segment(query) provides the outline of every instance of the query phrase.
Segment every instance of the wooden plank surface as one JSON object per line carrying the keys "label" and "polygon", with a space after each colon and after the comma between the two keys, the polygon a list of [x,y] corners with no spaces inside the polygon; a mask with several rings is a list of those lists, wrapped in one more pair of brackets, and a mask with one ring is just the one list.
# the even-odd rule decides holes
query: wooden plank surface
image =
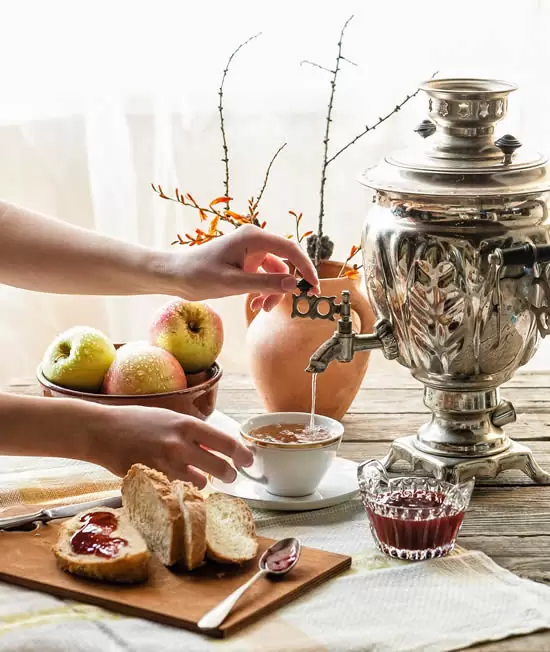
{"label": "wooden plank surface", "polygon": [[[81,601],[127,615],[198,632],[198,623],[202,616],[256,574],[258,569],[258,557],[275,541],[260,537],[257,558],[241,567],[223,565],[210,562],[192,572],[167,569],[153,556],[151,560],[149,578],[143,584],[123,586],[89,580],[60,570],[51,550],[63,521],[56,521],[30,532],[0,532],[0,580],[31,589],[37,589],[62,598]],[[267,592],[259,581],[246,594],[224,622],[218,627],[205,633],[213,637],[222,638],[230,636],[243,627],[258,621],[262,616],[292,601],[313,588],[351,567],[351,557],[303,547],[299,565],[286,576],[284,582],[272,582]]]}
{"label": "wooden plank surface", "polygon": [[[550,583],[550,487],[535,486],[529,479],[515,472],[507,472],[494,480],[481,483],[476,487],[467,518],[461,531],[459,543],[464,547],[483,551],[502,566],[519,575],[538,581]],[[404,368],[394,362],[388,362],[378,352],[374,352],[362,387],[344,420],[345,436],[339,455],[357,461],[385,455],[392,440],[397,437],[414,433],[430,414],[422,402],[422,385]],[[517,422],[506,427],[509,434],[532,448],[540,464],[550,471],[550,372],[523,368],[502,388],[502,396],[513,402],[518,414]],[[218,408],[239,421],[262,412],[263,406],[250,377],[243,374],[225,374],[220,387]],[[550,651],[550,632],[545,632],[479,645],[468,649],[485,652]],[[16,393],[40,394],[34,379],[21,379],[13,382],[8,389]]]}

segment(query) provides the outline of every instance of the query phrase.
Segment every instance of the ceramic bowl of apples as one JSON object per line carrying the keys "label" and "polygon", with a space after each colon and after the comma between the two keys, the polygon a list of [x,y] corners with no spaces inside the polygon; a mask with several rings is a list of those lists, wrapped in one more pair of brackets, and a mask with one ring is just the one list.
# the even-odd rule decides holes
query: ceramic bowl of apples
{"label": "ceramic bowl of apples", "polygon": [[36,375],[45,397],[78,398],[108,405],[136,405],[165,408],[205,420],[214,411],[219,381],[223,371],[217,360],[223,345],[223,327],[221,317],[207,304],[175,299],[160,307],[150,323],[147,339],[120,344],[114,343],[102,332],[92,327],[76,326],[58,335],[46,350]]}

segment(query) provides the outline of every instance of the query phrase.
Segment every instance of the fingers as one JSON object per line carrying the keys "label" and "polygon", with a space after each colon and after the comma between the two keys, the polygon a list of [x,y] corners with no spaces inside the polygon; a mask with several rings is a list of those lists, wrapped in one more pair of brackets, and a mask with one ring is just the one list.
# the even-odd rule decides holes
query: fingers
{"label": "fingers", "polygon": [[263,306],[266,297],[262,295],[253,298],[250,304],[252,311],[256,312],[260,310]]}
{"label": "fingers", "polygon": [[205,476],[196,469],[186,464],[178,474],[169,473],[165,474],[168,476],[170,480],[174,479],[178,479],[190,482],[195,485],[199,489],[203,489],[207,484],[207,480]]}
{"label": "fingers", "polygon": [[[241,237],[245,240],[247,249],[251,254],[256,250],[260,249],[268,252],[272,255],[287,259],[290,263],[296,267],[301,274],[303,278],[316,288],[318,288],[319,280],[314,266],[312,262],[305,252],[295,243],[285,238],[265,231],[256,227],[251,227],[249,230],[242,227],[237,232],[241,231]],[[279,283],[283,280],[279,278]]]}
{"label": "fingers", "polygon": [[265,296],[274,293],[283,294],[287,292],[291,292],[297,288],[297,280],[293,276],[286,274],[276,274],[260,272],[256,273],[252,272],[246,272],[229,266],[223,273],[221,280],[225,287],[229,287],[233,293],[261,293]]}
{"label": "fingers", "polygon": [[282,299],[282,295],[270,295],[264,299],[263,304],[263,310],[268,312],[272,310],[280,303]]}
{"label": "fingers", "polygon": [[206,486],[207,480],[205,476],[196,469],[190,466],[187,466],[184,475],[183,479],[188,481],[194,484],[197,488],[202,489]]}
{"label": "fingers", "polygon": [[253,463],[253,457],[251,452],[241,443],[236,439],[204,422],[198,421],[189,437],[195,442],[214,451],[222,454],[232,459],[236,466],[248,467]]}
{"label": "fingers", "polygon": [[188,438],[171,441],[161,462],[155,466],[165,473],[170,480],[179,479],[190,481],[199,488],[206,486],[207,480],[204,474],[210,474],[227,483],[233,482],[236,477],[236,471],[226,460],[204,449],[196,442]]}
{"label": "fingers", "polygon": [[192,450],[189,452],[188,457],[193,465],[197,467],[203,471],[212,475],[227,483],[233,482],[236,477],[236,471],[227,461],[205,450],[198,445],[194,445]]}
{"label": "fingers", "polygon": [[190,482],[200,489],[204,488],[207,483],[207,479],[199,470],[188,464],[189,456],[188,452],[171,445],[170,450],[170,455],[158,457],[151,459],[142,456],[136,461],[156,469],[165,474],[170,481],[177,479]]}
{"label": "fingers", "polygon": [[279,295],[270,295],[266,296],[262,295],[255,297],[252,300],[250,304],[252,311],[256,312],[262,309],[267,312],[271,311],[279,304],[283,297],[280,293]]}
{"label": "fingers", "polygon": [[288,274],[289,270],[288,265],[282,260],[276,256],[268,253],[261,264],[262,269],[266,272],[271,273],[277,273]]}

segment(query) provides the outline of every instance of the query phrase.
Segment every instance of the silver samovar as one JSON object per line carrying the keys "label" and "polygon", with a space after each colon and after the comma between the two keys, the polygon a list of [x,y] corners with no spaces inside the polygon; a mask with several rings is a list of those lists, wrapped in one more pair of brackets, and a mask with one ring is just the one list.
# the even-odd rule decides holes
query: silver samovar
{"label": "silver samovar", "polygon": [[438,79],[422,84],[421,89],[427,94],[429,117],[414,130],[424,138],[421,148],[393,153],[361,177],[361,182],[373,192],[373,201],[363,230],[362,251],[367,293],[378,318],[373,335],[363,335],[352,332],[350,296],[344,291],[341,298],[309,296],[306,282],[299,282],[300,294],[295,295],[292,317],[338,319],[335,334],[311,356],[307,372],[322,373],[332,361],[348,362],[360,351],[381,348],[385,356],[409,368],[413,376],[424,384],[424,403],[432,412],[430,421],[413,434],[395,440],[382,462],[388,470],[400,459],[449,481],[494,477],[505,469],[518,469],[539,483],[550,483],[550,476],[538,466],[529,448],[509,438],[502,427],[516,420],[513,404],[500,398],[499,387],[535,354],[540,338],[550,333],[549,306],[550,223],[548,217],[550,182],[546,157],[525,147],[514,137],[507,134],[495,140],[494,126],[506,116],[508,96],[517,87],[505,82],[480,79]]}

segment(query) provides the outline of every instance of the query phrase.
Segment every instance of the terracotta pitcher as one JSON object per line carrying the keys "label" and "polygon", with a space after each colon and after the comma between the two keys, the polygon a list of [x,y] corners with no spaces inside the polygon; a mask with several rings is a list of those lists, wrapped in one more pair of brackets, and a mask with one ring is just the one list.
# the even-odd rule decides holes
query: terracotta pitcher
{"label": "terracotta pitcher", "polygon": [[[246,313],[248,328],[246,341],[253,379],[267,411],[294,411],[307,412],[311,410],[312,396],[312,374],[305,371],[309,358],[317,348],[335,332],[335,321],[291,318],[292,304],[292,294],[288,293],[272,312],[253,312],[249,306],[254,295],[248,295],[246,301]],[[326,370],[317,376],[316,413],[339,420],[344,416],[356,396],[368,366],[370,353],[362,352],[349,363],[332,362]],[[319,272],[322,296],[335,296],[338,302],[343,290],[349,290],[353,312],[352,317],[354,330],[359,333],[372,333],[375,318],[367,299],[360,289],[360,279],[337,278],[344,263],[328,261],[321,264]]]}

